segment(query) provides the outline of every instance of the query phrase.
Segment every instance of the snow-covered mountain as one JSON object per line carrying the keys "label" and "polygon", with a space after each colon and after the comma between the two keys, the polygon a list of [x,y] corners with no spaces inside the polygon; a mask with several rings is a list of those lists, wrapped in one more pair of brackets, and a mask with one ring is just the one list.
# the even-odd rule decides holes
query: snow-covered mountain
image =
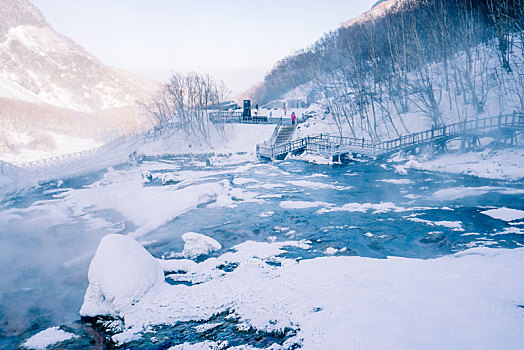
{"label": "snow-covered mountain", "polygon": [[383,16],[389,11],[393,9],[400,4],[407,0],[378,0],[372,7],[369,11],[365,12],[359,16],[348,21],[343,24],[343,27],[348,27],[355,24],[364,22],[378,18]]}
{"label": "snow-covered mountain", "polygon": [[0,0],[0,98],[19,100],[39,104],[46,104],[77,111],[89,113],[134,105],[136,100],[145,99],[156,90],[157,84],[144,78],[107,66],[72,40],[56,32],[47,22],[39,10],[27,0]]}

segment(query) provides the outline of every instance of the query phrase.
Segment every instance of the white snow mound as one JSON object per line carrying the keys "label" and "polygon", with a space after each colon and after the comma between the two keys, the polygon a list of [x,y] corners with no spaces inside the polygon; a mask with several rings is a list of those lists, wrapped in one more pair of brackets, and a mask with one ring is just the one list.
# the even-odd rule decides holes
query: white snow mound
{"label": "white snow mound", "polygon": [[181,236],[185,243],[184,248],[182,254],[185,258],[194,259],[198,257],[203,255],[207,255],[212,252],[221,249],[222,247],[219,242],[212,238],[198,233],[192,232],[187,232]]}
{"label": "white snow mound", "polygon": [[124,309],[133,305],[151,289],[156,285],[165,283],[163,269],[159,262],[145,250],[143,246],[133,239],[123,235],[113,234],[106,236],[102,239],[89,268],[88,276],[89,284],[80,313],[85,316],[96,316],[100,315],[119,316]]}
{"label": "white snow mound", "polygon": [[51,327],[40,332],[36,334],[23,343],[23,347],[36,350],[45,349],[50,346],[54,344],[68,340],[72,338],[77,338],[78,336],[74,334],[60,330],[59,327]]}

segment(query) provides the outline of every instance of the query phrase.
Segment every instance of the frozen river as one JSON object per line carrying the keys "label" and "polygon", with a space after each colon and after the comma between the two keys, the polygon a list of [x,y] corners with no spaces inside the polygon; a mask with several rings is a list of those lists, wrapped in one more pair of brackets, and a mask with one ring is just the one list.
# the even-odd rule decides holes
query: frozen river
{"label": "frozen river", "polygon": [[[296,161],[269,163],[253,163],[241,157],[201,157],[145,158],[138,163],[62,181],[48,182],[0,205],[0,348],[13,347],[39,331],[53,326],[64,325],[83,337],[70,341],[70,348],[88,347],[89,341],[99,341],[79,320],[79,312],[88,283],[87,274],[89,264],[102,237],[111,233],[125,234],[137,239],[156,258],[176,257],[184,248],[183,233],[196,232],[213,238],[223,246],[209,255],[217,258],[245,241],[270,242],[296,241],[307,242],[308,249],[288,247],[282,257],[300,260],[326,256],[358,256],[382,259],[391,256],[426,259],[439,257],[475,247],[516,248],[524,246],[524,225],[519,215],[524,208],[524,183],[490,180],[409,170],[407,175],[398,175],[393,166],[359,162],[343,165],[320,165]],[[277,336],[266,334],[256,341],[225,326],[213,336],[237,345],[267,346],[279,341]],[[158,332],[171,337],[195,325],[187,323]],[[200,332],[179,339],[198,340]],[[198,257],[199,262],[209,257]]]}

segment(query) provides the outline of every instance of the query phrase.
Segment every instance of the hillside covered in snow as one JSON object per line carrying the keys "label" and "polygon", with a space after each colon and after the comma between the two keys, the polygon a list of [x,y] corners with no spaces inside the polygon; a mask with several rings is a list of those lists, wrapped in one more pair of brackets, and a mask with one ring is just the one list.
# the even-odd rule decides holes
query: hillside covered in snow
{"label": "hillside covered in snow", "polygon": [[[38,9],[27,0],[0,0],[0,160],[25,159],[31,160],[92,147],[98,142],[113,138],[120,134],[143,130],[148,123],[136,102],[145,100],[155,93],[158,87],[156,82],[107,66],[79,45],[67,37],[56,32],[49,24]],[[81,137],[75,143],[78,147],[61,149],[62,140]],[[97,142],[83,142],[86,137]]]}
{"label": "hillside covered in snow", "polygon": [[148,97],[156,88],[156,84],[143,78],[106,66],[80,46],[68,38],[56,32],[46,21],[40,12],[27,0],[1,0],[0,27],[0,97],[56,106],[83,112],[93,112],[99,110],[134,105],[137,99]]}
{"label": "hillside covered in snow", "polygon": [[[39,10],[27,0],[0,0],[0,114],[2,121],[0,127],[3,131],[30,132],[45,130],[60,131],[93,135],[100,134],[100,130],[117,127],[124,130],[139,128],[137,101],[146,99],[156,91],[157,83],[105,65],[79,45],[70,39],[56,32],[47,22]],[[87,127],[89,121],[98,124],[98,128]]]}
{"label": "hillside covered in snow", "polygon": [[[310,124],[329,124],[332,133],[379,141],[450,123],[524,111],[523,71],[524,15],[521,4],[513,0],[497,2],[489,0],[470,2],[435,0],[390,0],[379,2],[369,11],[345,24],[336,31],[326,34],[313,45],[279,61],[252,94],[252,98],[258,103],[272,107],[286,105],[290,108],[307,107],[319,115]],[[318,128],[312,128],[311,132],[319,133]]]}

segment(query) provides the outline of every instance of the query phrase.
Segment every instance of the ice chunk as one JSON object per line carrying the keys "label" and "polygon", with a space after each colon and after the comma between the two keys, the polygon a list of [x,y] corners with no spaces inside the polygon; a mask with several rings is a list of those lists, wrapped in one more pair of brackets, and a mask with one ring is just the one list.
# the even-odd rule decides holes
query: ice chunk
{"label": "ice chunk", "polygon": [[200,343],[196,343],[192,344],[187,342],[170,348],[167,350],[219,350],[224,349],[228,346],[227,345],[226,343],[223,347],[221,343],[218,343],[213,341],[205,341]]}
{"label": "ice chunk", "polygon": [[206,255],[214,251],[222,249],[222,246],[216,240],[210,237],[198,233],[190,232],[185,233],[181,236],[185,243],[182,255],[187,258],[193,259],[203,255]]}
{"label": "ice chunk", "polygon": [[394,184],[399,185],[407,185],[415,183],[411,180],[407,179],[383,179],[381,180],[377,180],[381,182]]}
{"label": "ice chunk", "polygon": [[336,254],[339,250],[335,248],[331,247],[329,247],[325,250],[325,254],[328,255],[332,255]]}
{"label": "ice chunk", "polygon": [[395,170],[395,174],[396,173],[400,175],[407,175],[407,171],[405,167],[401,165],[394,165]]}
{"label": "ice chunk", "polygon": [[509,222],[510,221],[519,220],[524,218],[524,211],[505,207],[501,207],[503,208],[493,209],[480,212],[485,215],[487,215],[495,219],[497,219]]}
{"label": "ice chunk", "polygon": [[332,204],[324,202],[316,201],[310,201],[312,202],[304,201],[284,201],[280,202],[280,207],[287,209],[301,209],[312,208],[321,207],[332,206]]}
{"label": "ice chunk", "polygon": [[164,284],[164,271],[160,263],[145,250],[143,246],[133,239],[123,235],[113,234],[106,236],[102,239],[89,268],[88,276],[89,284],[80,313],[84,316],[96,316],[100,315],[117,316],[125,309],[133,305],[156,285]]}
{"label": "ice chunk", "polygon": [[412,160],[407,161],[405,165],[404,164],[405,168],[420,169],[421,167],[420,163],[414,159],[410,159]]}
{"label": "ice chunk", "polygon": [[309,181],[305,180],[296,180],[292,181],[287,182],[295,186],[301,187],[305,187],[315,189],[327,189],[344,190],[348,190],[352,188],[351,186],[338,186],[326,183]]}
{"label": "ice chunk", "polygon": [[325,214],[325,213],[342,211],[351,212],[358,212],[365,213],[369,210],[373,210],[372,214],[377,214],[389,212],[394,211],[400,212],[406,209],[402,207],[397,207],[394,203],[390,202],[382,202],[377,204],[367,203],[359,204],[361,203],[347,203],[341,207],[327,208],[322,208],[315,213],[320,214]]}
{"label": "ice chunk", "polygon": [[413,222],[417,222],[425,224],[429,226],[440,226],[452,229],[454,231],[464,231],[461,221],[432,221],[423,219],[416,217],[406,217],[406,219]]}
{"label": "ice chunk", "polygon": [[50,346],[57,343],[74,338],[78,337],[77,335],[61,330],[57,327],[52,327],[40,332],[33,336],[23,343],[23,347],[36,350],[45,349]]}
{"label": "ice chunk", "polygon": [[256,183],[259,181],[254,179],[248,178],[244,178],[238,177],[234,179],[233,182],[236,185],[244,185],[250,183]]}
{"label": "ice chunk", "polygon": [[484,186],[480,187],[453,187],[439,190],[435,192],[432,196],[433,199],[442,200],[440,201],[449,200],[454,200],[468,197],[473,196],[480,196],[491,192],[495,192],[503,194],[523,194],[524,190],[517,189],[513,188],[509,188],[488,186]]}
{"label": "ice chunk", "polygon": [[167,260],[163,259],[158,259],[159,262],[163,268],[165,272],[175,272],[182,271],[186,272],[190,271],[196,267],[197,263],[192,260],[184,259],[171,259]]}

